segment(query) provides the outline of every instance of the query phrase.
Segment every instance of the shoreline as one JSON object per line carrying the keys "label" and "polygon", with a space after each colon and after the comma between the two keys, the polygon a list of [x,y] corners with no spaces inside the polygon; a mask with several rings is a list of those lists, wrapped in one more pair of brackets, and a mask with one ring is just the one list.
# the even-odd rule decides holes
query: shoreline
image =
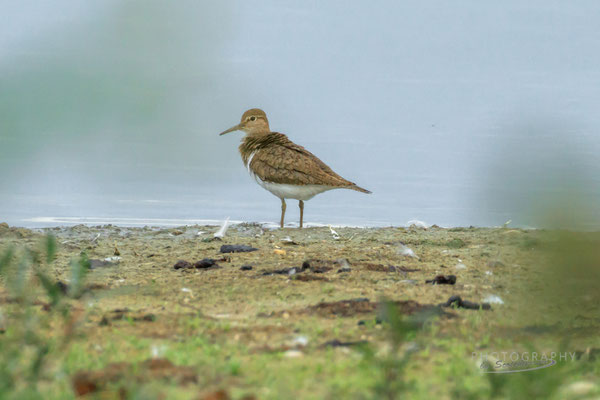
{"label": "shoreline", "polygon": [[[250,221],[222,219],[194,219],[172,218],[144,218],[122,217],[35,217],[22,219],[20,224],[1,222],[12,227],[28,229],[66,228],[81,225],[89,227],[98,227],[113,226],[125,228],[142,228],[146,227],[157,228],[170,228],[204,226],[220,226],[227,220],[229,226],[244,225],[257,225],[267,229],[279,229],[279,223],[268,221]],[[416,219],[412,219],[403,224],[394,224],[378,223],[370,225],[350,224],[337,222],[333,223],[309,222],[304,223],[304,228],[321,228],[325,227],[342,228],[372,229],[377,228],[408,228],[412,227],[426,229],[433,227],[443,229],[466,228],[482,228],[491,229],[510,228],[506,226],[485,226],[471,225],[443,226],[436,224],[430,224],[424,221]],[[526,226],[510,226],[511,229],[536,230],[541,228]],[[298,228],[298,222],[287,222],[283,229]]]}

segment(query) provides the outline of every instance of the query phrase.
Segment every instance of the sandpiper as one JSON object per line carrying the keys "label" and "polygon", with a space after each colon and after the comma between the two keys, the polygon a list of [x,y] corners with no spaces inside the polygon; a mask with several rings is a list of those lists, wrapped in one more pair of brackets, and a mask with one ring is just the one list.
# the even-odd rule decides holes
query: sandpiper
{"label": "sandpiper", "polygon": [[335,172],[318,158],[303,147],[294,143],[284,134],[270,131],[268,120],[264,111],[255,108],[247,111],[243,114],[240,123],[224,131],[220,135],[239,130],[246,133],[239,148],[243,163],[259,185],[281,199],[281,216],[280,225],[283,229],[286,206],[285,199],[299,199],[300,217],[300,227],[303,226],[304,201],[308,200],[320,193],[330,190],[340,188],[350,189],[365,193],[372,193],[343,178]]}

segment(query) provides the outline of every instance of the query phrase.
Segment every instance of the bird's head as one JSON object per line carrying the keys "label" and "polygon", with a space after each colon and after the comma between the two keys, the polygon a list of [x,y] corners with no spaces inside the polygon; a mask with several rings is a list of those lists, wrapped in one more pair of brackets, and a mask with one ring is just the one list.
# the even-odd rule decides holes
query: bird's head
{"label": "bird's head", "polygon": [[220,133],[221,136],[227,133],[240,130],[248,134],[255,134],[266,133],[270,131],[268,120],[265,112],[259,109],[255,108],[247,111],[243,114],[240,123]]}

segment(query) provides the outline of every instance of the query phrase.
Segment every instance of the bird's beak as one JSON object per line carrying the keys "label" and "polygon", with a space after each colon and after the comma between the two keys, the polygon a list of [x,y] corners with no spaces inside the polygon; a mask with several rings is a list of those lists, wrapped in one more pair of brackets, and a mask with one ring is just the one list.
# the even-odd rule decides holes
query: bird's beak
{"label": "bird's beak", "polygon": [[239,130],[241,130],[241,124],[238,124],[220,133],[219,135],[223,135],[227,133]]}

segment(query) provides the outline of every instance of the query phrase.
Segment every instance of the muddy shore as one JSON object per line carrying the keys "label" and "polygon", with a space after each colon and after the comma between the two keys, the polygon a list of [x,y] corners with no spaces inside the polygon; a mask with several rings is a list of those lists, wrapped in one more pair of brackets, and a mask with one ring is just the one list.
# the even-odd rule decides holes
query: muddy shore
{"label": "muddy shore", "polygon": [[[357,354],[350,348],[363,342],[385,348],[388,339],[380,320],[380,305],[383,300],[393,301],[405,316],[432,307],[440,309],[432,335],[456,339],[463,343],[462,357],[468,359],[470,353],[491,346],[490,330],[503,334],[498,343],[515,340],[513,347],[520,347],[516,338],[527,337],[526,326],[550,326],[551,320],[519,321],[513,317],[523,308],[523,283],[535,279],[532,251],[539,241],[537,231],[502,228],[347,228],[267,229],[254,223],[231,226],[221,240],[214,237],[217,226],[192,226],[173,228],[130,228],[111,226],[78,226],[31,230],[0,226],[0,250],[12,245],[35,247],[46,233],[57,238],[58,252],[51,275],[58,281],[69,284],[69,262],[84,251],[92,262],[87,278],[88,291],[77,304],[85,311],[79,326],[83,336],[73,351],[90,353],[68,367],[72,377],[84,370],[97,372],[114,362],[169,358],[170,367],[191,366],[193,379],[168,381],[162,389],[176,397],[225,388],[232,397],[280,398],[299,391],[307,398],[325,398],[341,394],[363,397],[372,390],[374,376],[362,377],[343,389],[336,382],[343,376],[351,380]],[[441,346],[436,357],[415,356],[414,376],[435,370],[435,364],[449,355]],[[439,379],[434,373],[419,384],[416,392],[435,396],[437,389],[427,385],[428,379]],[[476,307],[441,307],[453,296]],[[590,345],[588,336],[582,335],[580,348]],[[228,246],[243,246],[242,252],[229,252]],[[308,381],[294,379],[302,371]],[[323,382],[311,382],[318,374]],[[0,298],[6,293],[0,285]]]}

